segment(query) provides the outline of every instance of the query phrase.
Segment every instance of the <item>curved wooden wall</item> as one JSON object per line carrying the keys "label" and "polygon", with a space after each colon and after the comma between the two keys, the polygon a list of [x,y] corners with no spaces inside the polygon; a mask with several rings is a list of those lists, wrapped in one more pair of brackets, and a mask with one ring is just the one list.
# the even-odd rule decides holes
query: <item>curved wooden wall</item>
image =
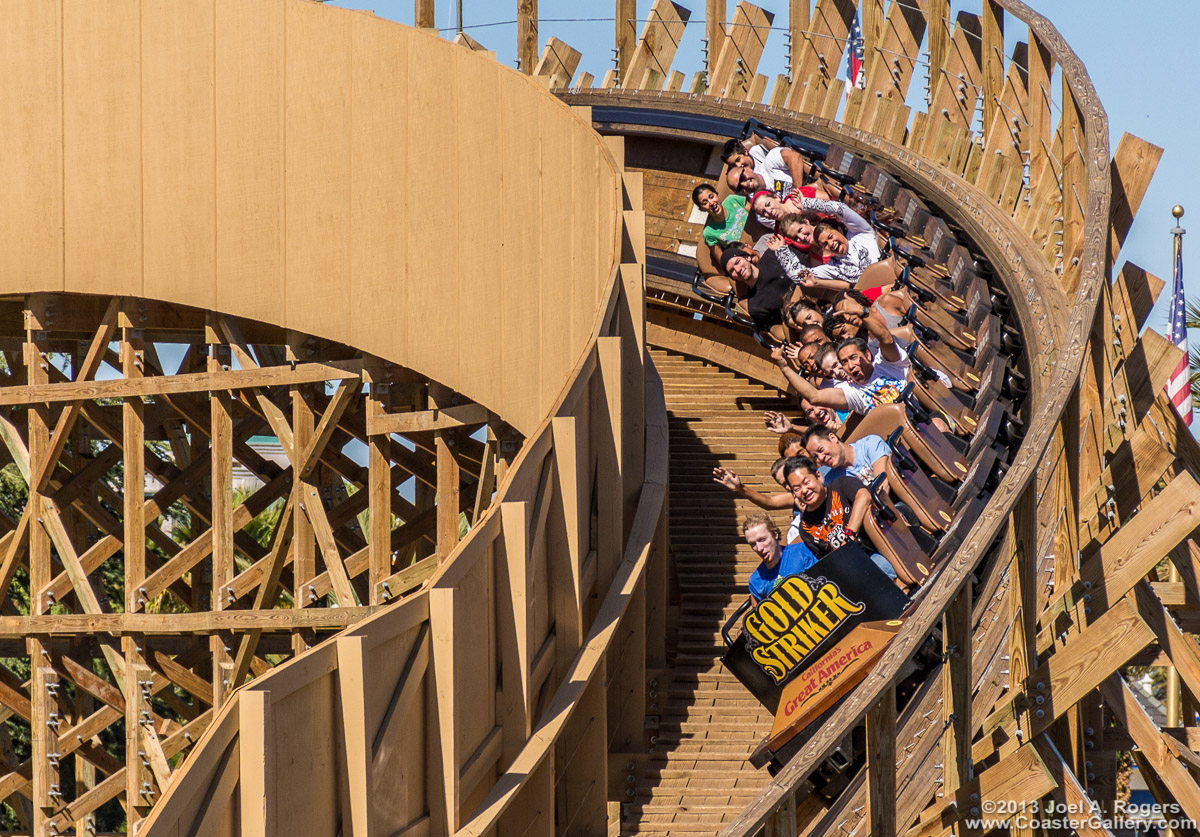
{"label": "curved wooden wall", "polygon": [[535,95],[539,85],[484,56],[371,15],[297,0],[104,0],[30,0],[5,6],[2,53],[8,71],[0,82],[0,178],[7,190],[0,216],[0,269],[5,293],[59,291],[154,298],[269,322],[338,341],[405,365],[476,400],[528,435],[546,414],[592,331],[601,290],[594,277],[607,274],[618,250],[619,172],[584,120],[549,96]]}

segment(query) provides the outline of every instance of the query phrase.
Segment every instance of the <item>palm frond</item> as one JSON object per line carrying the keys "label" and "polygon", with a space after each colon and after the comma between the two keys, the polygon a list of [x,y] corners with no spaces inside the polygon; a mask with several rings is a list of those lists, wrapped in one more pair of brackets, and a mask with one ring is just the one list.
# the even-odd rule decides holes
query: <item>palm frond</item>
{"label": "palm frond", "polygon": [[1185,326],[1189,329],[1200,329],[1200,299],[1193,298],[1186,301],[1185,312]]}

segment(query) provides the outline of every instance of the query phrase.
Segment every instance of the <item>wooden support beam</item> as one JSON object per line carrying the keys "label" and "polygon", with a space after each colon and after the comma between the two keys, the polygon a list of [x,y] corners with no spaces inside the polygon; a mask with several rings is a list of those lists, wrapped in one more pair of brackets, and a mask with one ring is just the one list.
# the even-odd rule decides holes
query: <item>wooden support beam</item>
{"label": "wooden support beam", "polygon": [[[1004,8],[995,0],[984,0],[982,7],[982,17],[983,31],[981,79],[983,110],[983,127],[985,131],[992,125],[1000,108],[999,99],[1004,79],[1006,59],[1004,45]],[[990,143],[991,138],[985,136],[985,141]]]}
{"label": "wooden support beam", "polygon": [[715,70],[708,78],[708,95],[742,98],[750,86],[761,58],[774,16],[774,14],[742,0],[736,6],[729,34],[724,45]]}
{"label": "wooden support beam", "polygon": [[1127,132],[1121,136],[1110,166],[1111,184],[1109,264],[1116,265],[1122,247],[1164,150]]}
{"label": "wooden support beam", "polygon": [[620,84],[627,80],[626,70],[632,59],[635,41],[637,36],[637,5],[636,0],[615,0],[615,47],[617,51],[617,59],[616,76]]}
{"label": "wooden support beam", "polygon": [[1113,605],[1139,582],[1164,555],[1200,526],[1200,487],[1189,473],[1179,473],[1154,499],[1145,504],[1136,517],[1120,529],[1092,556],[1080,566],[1080,583],[1061,595],[1045,609],[1040,618],[1044,630],[1056,636],[1066,629],[1061,619],[1074,608],[1086,606],[1098,614]]}
{"label": "wooden support beam", "polygon": [[962,130],[970,130],[979,98],[976,86],[980,80],[982,55],[982,41],[981,22],[978,16],[962,11],[957,16],[950,43],[946,62],[940,70],[932,68],[936,75],[933,85],[929,122],[924,139],[924,151],[940,160],[943,156],[939,142],[939,128],[946,123]]}
{"label": "wooden support beam", "polygon": [[[265,560],[266,566],[254,600],[253,610],[260,611],[273,609],[278,595],[280,579],[294,529],[291,524],[293,505],[288,501],[282,511],[273,536],[270,552]],[[250,630],[242,637],[232,668],[229,686],[231,690],[241,687],[248,674],[261,634],[261,630]]]}
{"label": "wooden support beam", "polygon": [[875,837],[894,837],[897,828],[896,815],[896,719],[895,688],[894,684],[884,690],[878,703],[869,709],[866,716],[867,777],[868,787],[868,805],[871,828],[869,833]]}
{"label": "wooden support beam", "polygon": [[393,433],[402,435],[413,433],[444,430],[481,424],[488,420],[488,411],[483,405],[471,403],[420,411],[400,413],[385,413],[377,415],[368,415],[366,427],[368,436]]}
{"label": "wooden support beam", "polygon": [[237,633],[254,630],[267,632],[340,629],[354,624],[377,611],[379,607],[362,607],[269,609],[260,611],[232,610],[217,612],[158,614],[135,613],[65,614],[33,616],[0,616],[0,636],[70,637],[85,634],[141,634],[156,635],[189,634],[205,635],[222,632]]}
{"label": "wooden support beam", "polygon": [[1062,268],[1063,289],[1069,295],[1073,294],[1081,270],[1079,262],[1083,251],[1083,238],[1084,218],[1088,201],[1087,165],[1085,159],[1087,144],[1085,133],[1086,127],[1081,110],[1069,83],[1068,74],[1064,74],[1062,81],[1062,115],[1060,125],[1063,148],[1061,159],[1063,169],[1062,180],[1062,215],[1063,219]]}
{"label": "wooden support beam", "polygon": [[954,598],[943,616],[943,644],[946,657],[942,678],[942,713],[945,729],[942,738],[943,790],[948,796],[974,778],[973,763],[971,757],[972,722],[972,629],[971,588],[966,584]]}
{"label": "wooden support beam", "polygon": [[928,59],[928,87],[925,98],[927,103],[931,102],[933,97],[933,89],[943,69],[946,65],[949,51],[951,28],[949,0],[928,0],[925,11],[929,36],[927,45]]}
{"label": "wooden support beam", "polygon": [[290,385],[331,381],[360,380],[361,360],[298,363],[294,368],[285,366],[185,374],[134,379],[118,379],[6,387],[0,388],[0,405],[86,401],[108,398],[125,398]]}
{"label": "wooden support beam", "polygon": [[[1029,106],[1029,128],[1024,149],[1029,155],[1029,163],[1031,175],[1036,172],[1050,172],[1050,145],[1052,141],[1052,99],[1050,87],[1055,62],[1049,49],[1031,27],[1029,32],[1028,71]],[[1049,181],[1048,175],[1043,175]]]}
{"label": "wooden support beam", "polygon": [[[811,0],[789,0],[789,15],[788,19],[789,33],[789,56],[788,77],[793,85],[798,83],[801,77],[801,45],[804,41],[810,28],[812,15]],[[786,100],[786,89],[783,99],[778,102],[778,106],[782,107]]]}
{"label": "wooden support beam", "polygon": [[[316,559],[317,543],[313,527],[307,515],[296,511],[293,514],[293,600],[296,607],[305,608],[312,606],[316,601],[309,588],[311,581],[316,574]],[[291,387],[292,416],[291,431],[295,451],[306,449],[315,429],[313,409],[310,403],[311,389],[301,386]],[[292,503],[298,511],[307,500],[310,488],[315,490],[315,486],[308,480],[295,479],[292,486]],[[308,638],[298,636],[293,639],[293,650],[297,655],[306,649]],[[289,354],[293,353],[289,346]]]}
{"label": "wooden support beam", "polygon": [[550,37],[532,74],[549,78],[551,90],[569,87],[581,58],[581,53],[556,37]]}
{"label": "wooden support beam", "polygon": [[1054,721],[1091,691],[1115,668],[1119,667],[1153,640],[1153,631],[1140,616],[1129,598],[1125,598],[1071,638],[1042,664],[1021,681],[1024,685],[983,722],[983,736],[972,746],[972,759],[978,763],[999,749],[1003,759],[1016,747],[1048,729]]}
{"label": "wooden support beam", "polygon": [[417,28],[431,28],[435,27],[435,0],[414,0],[414,26]]}
{"label": "wooden support beam", "polygon": [[538,0],[517,0],[517,54],[519,71],[527,75],[534,74],[537,55],[537,46],[539,42],[539,29]]}
{"label": "wooden support beam", "polygon": [[626,89],[661,89],[667,78],[679,44],[690,16],[690,11],[670,0],[655,0],[627,68],[621,75],[622,86]]}
{"label": "wooden support beam", "polygon": [[[94,376],[112,339],[117,323],[117,315],[120,302],[119,298],[113,298],[109,306],[81,364],[77,368],[73,363],[72,370],[76,381],[88,380]],[[39,473],[32,475],[38,490],[44,490],[79,416],[80,405],[73,402],[59,417],[51,437],[46,455],[46,466]]]}
{"label": "wooden support beam", "polygon": [[[391,497],[393,493],[391,478],[390,454],[391,442],[388,434],[374,434],[369,438],[369,485],[368,489],[369,517],[369,583],[371,604],[381,604],[379,583],[391,573],[393,551],[390,546],[390,536],[392,529],[392,514]],[[390,396],[388,384],[372,384],[366,407],[368,425],[373,416],[381,415]]]}
{"label": "wooden support beam", "polygon": [[455,444],[455,439],[440,430],[434,435],[437,454],[437,551],[440,562],[444,562],[459,542],[459,526],[461,491],[460,466],[456,458],[452,455],[451,446]]}
{"label": "wooden support beam", "polygon": [[[877,91],[882,93],[882,98],[902,103],[905,99],[914,73],[926,27],[925,16],[918,5],[892,2],[884,19],[881,8],[877,9],[882,26],[875,41],[866,41],[870,58],[864,70],[865,89],[869,98],[874,98]],[[865,8],[870,8],[874,3],[868,3]],[[866,122],[858,123],[866,128]]]}

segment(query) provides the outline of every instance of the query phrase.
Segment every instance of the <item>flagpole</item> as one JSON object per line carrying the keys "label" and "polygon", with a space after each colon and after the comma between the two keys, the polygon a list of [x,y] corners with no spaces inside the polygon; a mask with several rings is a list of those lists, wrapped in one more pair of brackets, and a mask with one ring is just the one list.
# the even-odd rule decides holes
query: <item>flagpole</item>
{"label": "flagpole", "polygon": [[[1177,727],[1182,725],[1181,686],[1179,674],[1175,667],[1168,666],[1166,682],[1165,718],[1167,726]],[[1179,223],[1185,211],[1181,205],[1176,205],[1170,210],[1177,223],[1170,231],[1173,237],[1173,271],[1178,270],[1182,255],[1182,238],[1185,232]],[[1168,582],[1177,583],[1181,580],[1179,572],[1173,562],[1168,562],[1169,571]],[[1187,726],[1192,726],[1193,708],[1189,707],[1187,722]],[[1185,304],[1181,298],[1176,304]],[[1190,407],[1190,390],[1187,400]]]}

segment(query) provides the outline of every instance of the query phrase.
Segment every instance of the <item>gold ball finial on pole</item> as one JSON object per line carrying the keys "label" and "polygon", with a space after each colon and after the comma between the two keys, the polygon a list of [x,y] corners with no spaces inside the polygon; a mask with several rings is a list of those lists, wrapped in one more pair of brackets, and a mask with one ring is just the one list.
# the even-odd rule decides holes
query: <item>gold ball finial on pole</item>
{"label": "gold ball finial on pole", "polygon": [[1177,219],[1181,218],[1184,214],[1185,210],[1181,205],[1175,205],[1171,211],[1173,216]]}

